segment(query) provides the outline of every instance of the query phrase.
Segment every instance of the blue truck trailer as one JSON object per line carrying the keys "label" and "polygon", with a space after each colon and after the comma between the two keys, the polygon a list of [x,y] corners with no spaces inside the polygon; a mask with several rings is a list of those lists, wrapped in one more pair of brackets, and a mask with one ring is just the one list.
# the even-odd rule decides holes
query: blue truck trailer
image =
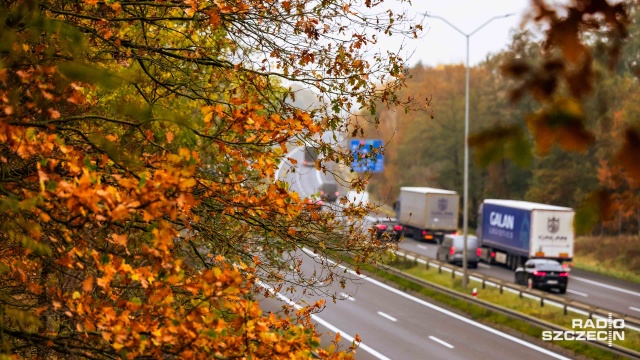
{"label": "blue truck trailer", "polygon": [[530,258],[543,258],[552,259],[562,262],[571,262],[573,258],[574,240],[574,228],[573,223],[575,212],[570,208],[530,202],[513,200],[485,199],[481,205],[479,211],[477,234],[481,248],[480,254],[480,260],[489,263],[498,263],[503,264],[514,270]]}

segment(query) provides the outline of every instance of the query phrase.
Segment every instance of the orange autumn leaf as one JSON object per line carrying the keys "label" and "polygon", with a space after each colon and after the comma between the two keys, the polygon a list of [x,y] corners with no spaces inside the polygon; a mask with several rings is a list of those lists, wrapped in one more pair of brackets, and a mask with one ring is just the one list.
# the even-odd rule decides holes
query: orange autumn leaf
{"label": "orange autumn leaf", "polygon": [[88,277],[83,281],[82,286],[83,291],[88,292],[92,291],[93,287],[93,279],[92,277]]}
{"label": "orange autumn leaf", "polygon": [[119,234],[113,234],[112,237],[113,243],[114,243],[121,246],[126,246],[127,244],[127,238],[128,238],[126,234],[122,234],[118,235]]}
{"label": "orange autumn leaf", "polygon": [[[44,353],[56,358],[79,352],[88,357],[166,357],[177,348],[185,358],[239,357],[254,358],[303,358],[316,351],[327,359],[352,357],[338,350],[323,351],[307,312],[304,319],[279,319],[263,313],[255,299],[258,266],[270,276],[263,281],[274,282],[286,269],[270,252],[302,245],[310,237],[336,238],[335,221],[325,211],[304,211],[295,188],[281,180],[296,162],[289,148],[299,141],[319,140],[324,131],[341,122],[341,115],[358,106],[370,107],[379,99],[393,99],[392,90],[402,86],[392,82],[354,103],[352,92],[377,88],[362,56],[345,49],[361,49],[370,35],[328,46],[319,37],[337,35],[336,26],[324,26],[336,16],[329,4],[319,4],[313,18],[305,18],[285,30],[289,43],[268,42],[255,64],[244,63],[236,51],[253,51],[227,30],[267,14],[283,16],[283,5],[277,2],[267,11],[261,2],[244,1],[214,5],[194,0],[161,3],[86,0],[69,7],[60,2],[32,8],[33,14],[24,18],[25,0],[18,0],[9,7],[0,2],[0,13],[21,20],[20,27],[11,27],[11,38],[17,41],[14,51],[0,53],[0,91],[0,159],[5,169],[23,169],[29,163],[36,169],[11,178],[0,198],[9,210],[0,214],[0,225],[12,231],[0,231],[0,250],[11,273],[0,279],[0,294],[16,304],[27,301],[25,315],[65,321],[64,333],[50,332],[50,327],[12,328],[9,334],[25,335],[28,330],[50,340],[50,346],[42,342],[25,343],[16,335],[2,343],[19,358]],[[274,70],[286,76],[317,80],[322,92],[338,90],[339,101],[322,109],[299,109],[285,98],[295,96],[267,72]],[[261,23],[260,38],[276,32],[271,21]],[[319,51],[309,52],[298,44],[316,42]],[[374,245],[367,245],[362,258],[374,258]],[[334,248],[347,250],[350,240],[341,238]],[[402,72],[402,61],[391,59],[392,69]],[[47,294],[47,308],[34,293]],[[321,78],[345,79],[335,86]],[[73,30],[71,36],[60,36],[59,28]],[[10,294],[1,290],[9,285],[20,290]],[[245,257],[258,250],[269,256]],[[61,56],[47,56],[52,48]],[[332,160],[346,155],[332,152]],[[42,27],[51,22],[61,27]],[[327,159],[317,164],[324,170]]]}
{"label": "orange autumn leaf", "polygon": [[57,110],[51,108],[47,109],[48,118],[53,119],[59,119],[61,115],[61,113]]}

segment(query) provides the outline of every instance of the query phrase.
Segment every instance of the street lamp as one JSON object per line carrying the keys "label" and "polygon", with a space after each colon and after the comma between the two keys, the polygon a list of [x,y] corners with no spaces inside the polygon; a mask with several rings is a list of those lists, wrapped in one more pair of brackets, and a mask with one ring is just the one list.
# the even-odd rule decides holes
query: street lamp
{"label": "street lamp", "polygon": [[464,170],[463,199],[463,235],[464,239],[463,258],[463,278],[462,285],[465,290],[467,288],[468,276],[467,250],[468,244],[468,177],[469,149],[468,145],[469,125],[469,45],[470,37],[491,22],[497,19],[505,18],[516,14],[513,13],[492,17],[483,24],[470,33],[466,33],[461,30],[443,17],[426,14],[423,14],[427,17],[439,19],[443,21],[461,34],[466,37],[466,79],[465,102],[465,115]]}

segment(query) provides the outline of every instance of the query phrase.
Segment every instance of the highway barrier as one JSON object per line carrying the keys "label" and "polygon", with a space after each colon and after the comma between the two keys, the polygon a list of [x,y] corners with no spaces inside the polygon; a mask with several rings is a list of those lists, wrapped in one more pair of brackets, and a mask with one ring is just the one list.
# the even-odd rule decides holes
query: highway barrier
{"label": "highway barrier", "polygon": [[[489,286],[498,288],[500,293],[509,292],[538,301],[541,307],[547,305],[562,308],[566,316],[570,312],[586,316],[590,319],[608,319],[610,315],[616,319],[624,319],[625,327],[631,330],[640,331],[640,319],[632,317],[627,314],[623,314],[582,303],[577,301],[512,283],[481,274],[476,272],[468,271],[469,280],[478,282],[483,289]],[[536,325],[548,330],[561,331],[568,330],[563,327],[522,313],[460,292],[422,279],[392,267],[386,269],[395,274],[424,286],[429,287],[453,297],[465,300],[504,314]],[[397,257],[405,261],[412,261],[417,264],[424,264],[427,269],[437,269],[439,273],[444,271],[451,273],[452,278],[464,275],[460,268],[434,260],[406,250],[396,250],[395,253]],[[619,355],[640,359],[640,352],[630,349],[615,345],[611,346],[603,341],[592,340],[587,342],[608,350]]]}

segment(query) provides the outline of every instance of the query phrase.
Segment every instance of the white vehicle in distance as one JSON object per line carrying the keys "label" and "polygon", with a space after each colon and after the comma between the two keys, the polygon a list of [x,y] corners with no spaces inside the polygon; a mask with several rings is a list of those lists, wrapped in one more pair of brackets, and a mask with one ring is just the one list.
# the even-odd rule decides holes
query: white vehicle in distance
{"label": "white vehicle in distance", "polygon": [[356,205],[367,205],[369,202],[369,196],[368,192],[364,191],[362,192],[358,192],[354,190],[352,190],[347,193],[347,198],[349,202],[350,203]]}

